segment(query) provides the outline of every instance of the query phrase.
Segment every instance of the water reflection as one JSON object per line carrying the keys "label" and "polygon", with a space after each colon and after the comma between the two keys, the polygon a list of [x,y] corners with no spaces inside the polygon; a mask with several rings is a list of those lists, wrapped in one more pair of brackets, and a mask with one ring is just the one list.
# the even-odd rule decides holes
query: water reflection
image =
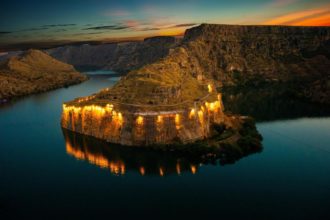
{"label": "water reflection", "polygon": [[269,121],[287,119],[292,119],[304,117],[319,117],[330,116],[330,110],[329,106],[308,102],[297,98],[289,88],[284,85],[280,86],[272,86],[240,88],[235,88],[223,89],[223,101],[227,111],[237,114],[248,115],[254,117],[258,121]]}
{"label": "water reflection", "polygon": [[261,148],[256,149],[248,148],[250,149],[233,148],[223,149],[221,158],[213,159],[204,154],[198,154],[191,152],[185,152],[163,151],[151,149],[135,147],[128,147],[110,144],[106,142],[87,136],[72,132],[66,129],[62,129],[65,140],[67,154],[72,156],[79,160],[84,160],[101,168],[109,170],[112,174],[119,175],[123,175],[130,171],[133,172],[138,172],[140,175],[145,176],[150,175],[165,176],[173,174],[176,175],[180,175],[186,173],[194,174],[198,172],[203,165],[211,164],[216,165],[223,165],[233,163],[243,157],[256,152],[260,152]]}

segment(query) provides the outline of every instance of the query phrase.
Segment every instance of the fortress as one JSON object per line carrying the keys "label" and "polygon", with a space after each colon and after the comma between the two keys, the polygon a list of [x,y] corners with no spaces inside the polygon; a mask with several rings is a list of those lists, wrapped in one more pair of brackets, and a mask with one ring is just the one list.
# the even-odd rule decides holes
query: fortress
{"label": "fortress", "polygon": [[212,132],[212,124],[219,124],[224,121],[223,104],[222,106],[221,95],[217,93],[215,87],[212,82],[207,80],[202,77],[194,77],[189,74],[178,74],[174,72],[162,74],[157,74],[133,71],[123,78],[111,88],[105,89],[96,94],[86,97],[78,98],[72,101],[63,104],[63,111],[61,123],[62,127],[72,131],[102,139],[108,142],[124,145],[135,146],[144,146],[161,144],[184,143],[189,143],[209,137]]}

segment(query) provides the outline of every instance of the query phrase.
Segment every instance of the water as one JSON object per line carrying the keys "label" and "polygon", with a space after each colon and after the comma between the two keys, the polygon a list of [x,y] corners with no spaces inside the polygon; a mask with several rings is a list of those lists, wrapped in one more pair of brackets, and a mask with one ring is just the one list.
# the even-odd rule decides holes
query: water
{"label": "water", "polygon": [[[248,155],[232,164],[220,165],[199,165],[191,159],[176,155],[148,150],[112,147],[96,140],[62,132],[60,125],[61,104],[78,96],[88,95],[114,83],[110,76],[102,74],[93,76],[90,80],[82,84],[24,98],[12,104],[0,108],[0,219],[7,219],[65,219],[70,218],[87,219],[99,217],[112,218],[116,217],[125,218],[148,217],[154,219],[167,218],[237,219],[329,219],[330,191],[330,118],[325,115],[315,118],[308,118],[301,114],[293,119],[271,120],[262,121],[257,124],[258,129],[264,138],[262,151]],[[180,166],[179,173],[177,167],[178,162]]]}

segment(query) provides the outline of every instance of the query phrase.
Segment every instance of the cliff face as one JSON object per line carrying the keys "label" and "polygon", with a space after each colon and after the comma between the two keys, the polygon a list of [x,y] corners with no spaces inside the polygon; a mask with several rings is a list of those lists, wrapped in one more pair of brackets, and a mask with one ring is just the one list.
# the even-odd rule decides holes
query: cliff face
{"label": "cliff face", "polygon": [[81,82],[88,78],[76,71],[72,66],[59,61],[40,51],[36,50],[30,50],[19,56],[14,56],[5,61],[0,64],[0,99],[6,99],[24,95],[46,91],[57,88]]}
{"label": "cliff face", "polygon": [[211,77],[225,81],[235,81],[235,77],[239,79],[239,74],[233,75],[229,73],[242,73],[245,78],[255,75],[261,75],[264,79],[271,80],[280,80],[284,81],[302,77],[318,77],[326,74],[330,64],[329,60],[330,56],[330,28],[318,27],[294,27],[272,26],[241,26],[219,25],[203,25],[189,30],[188,30],[184,39],[191,56],[198,58],[204,71],[210,74]]}
{"label": "cliff face", "polygon": [[146,38],[144,41],[138,42],[118,43],[95,45],[67,46],[55,48],[47,50],[50,55],[62,61],[73,65],[78,68],[92,68],[113,70],[119,72],[127,72],[130,70],[138,68],[142,66],[153,62],[167,55],[170,48],[176,46],[179,40],[173,37],[154,37],[150,38]]}
{"label": "cliff face", "polygon": [[219,25],[203,24],[203,25],[187,30],[182,43],[180,47],[175,48],[168,56],[158,62],[145,66],[136,72],[142,71],[146,72],[150,71],[162,74],[169,71],[178,71],[185,74],[191,74],[196,77],[203,78],[214,79],[218,86],[229,85],[242,85],[250,83],[254,85],[260,82],[292,82],[296,84],[298,93],[312,101],[330,104],[330,28],[326,27],[297,27],[275,26],[253,26]]}

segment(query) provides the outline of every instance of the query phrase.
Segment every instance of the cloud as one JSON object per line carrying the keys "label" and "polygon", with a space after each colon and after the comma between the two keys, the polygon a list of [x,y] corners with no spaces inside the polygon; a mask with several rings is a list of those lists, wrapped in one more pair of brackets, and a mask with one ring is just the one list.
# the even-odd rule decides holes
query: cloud
{"label": "cloud", "polygon": [[171,27],[189,27],[197,25],[196,23],[184,23],[182,24],[177,24]]}
{"label": "cloud", "polygon": [[127,27],[137,27],[141,25],[139,21],[137,20],[125,20],[124,23]]}
{"label": "cloud", "polygon": [[299,21],[294,22],[293,25],[304,26],[330,26],[330,11],[328,12],[317,16],[306,18],[308,19],[303,19]]}
{"label": "cloud", "polygon": [[70,26],[74,26],[77,24],[51,24],[47,25],[44,25],[40,27],[48,27],[46,28],[51,27],[65,27]]}
{"label": "cloud", "polygon": [[123,25],[107,25],[105,26],[98,26],[87,28],[81,29],[84,30],[120,30],[127,29],[130,27]]}
{"label": "cloud", "polygon": [[28,31],[33,31],[46,30],[50,28],[47,27],[40,27],[36,28],[33,28],[23,29],[19,31],[25,31],[23,32]]}
{"label": "cloud", "polygon": [[[271,25],[297,25],[322,26],[324,22],[322,24],[322,19],[323,19],[327,18],[329,14],[330,16],[330,11],[327,6],[323,8],[314,9],[310,10],[306,10],[290,13],[276,17],[265,22],[262,24]],[[326,22],[324,23],[328,23],[330,22]]]}
{"label": "cloud", "polygon": [[88,33],[74,33],[69,35],[72,36],[76,36],[89,35],[93,35],[105,33],[107,32],[90,32]]}
{"label": "cloud", "polygon": [[142,28],[138,30],[141,31],[157,31],[162,29],[154,27],[147,28],[149,27],[145,28]]}
{"label": "cloud", "polygon": [[87,35],[93,35],[105,33],[106,32],[92,32],[88,33],[84,33]]}

